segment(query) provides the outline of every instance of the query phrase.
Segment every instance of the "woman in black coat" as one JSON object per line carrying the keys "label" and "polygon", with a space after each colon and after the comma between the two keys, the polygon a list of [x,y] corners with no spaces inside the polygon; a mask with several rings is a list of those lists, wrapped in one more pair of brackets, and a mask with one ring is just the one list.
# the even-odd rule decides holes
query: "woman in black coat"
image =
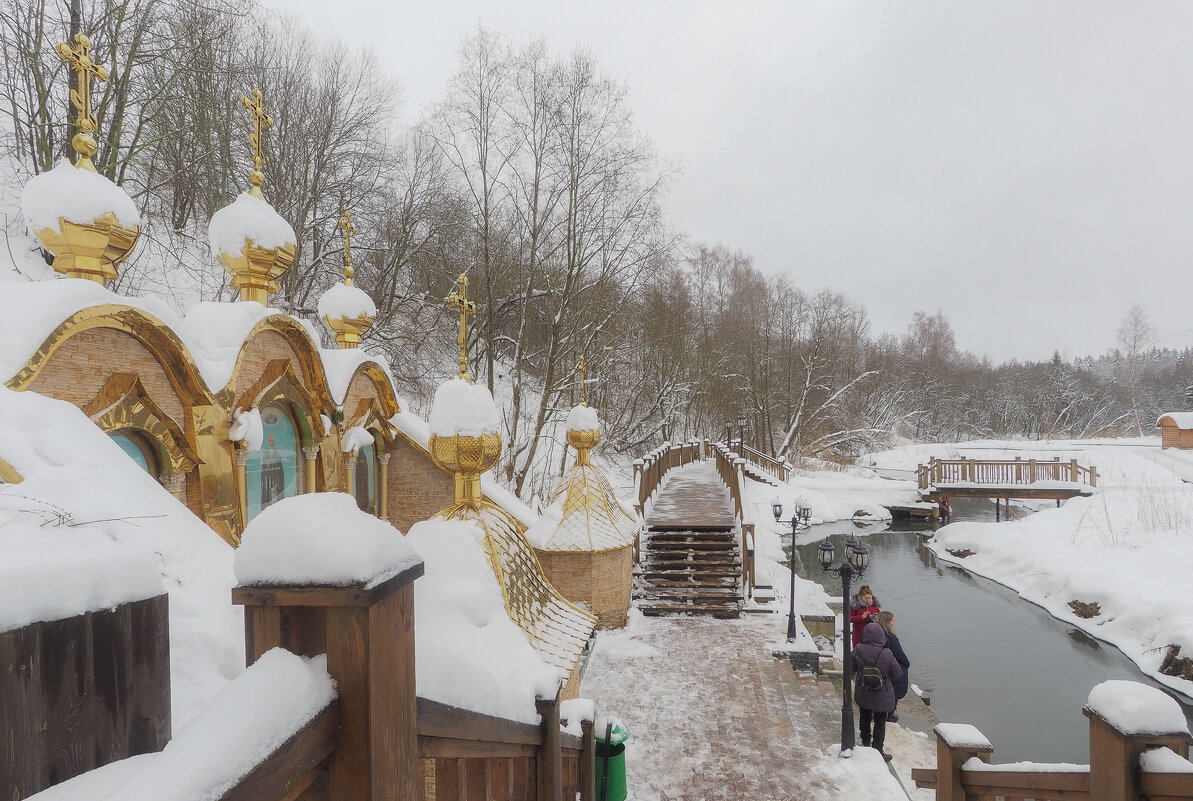
{"label": "woman in black coat", "polygon": [[[896,703],[893,681],[902,676],[903,671],[889,649],[885,648],[886,635],[879,623],[868,623],[863,630],[861,642],[852,652],[851,661],[855,677],[854,698],[860,710],[861,741],[864,748],[872,746],[883,753],[883,758],[889,761],[891,757],[883,751],[887,715],[894,711]],[[882,677],[882,686],[876,690],[865,687],[862,673],[865,666],[875,666]]]}
{"label": "woman in black coat", "polygon": [[[909,691],[909,672],[910,662],[904,651],[894,629],[894,614],[883,610],[878,616],[877,621],[886,634],[886,645],[902,669],[902,675],[893,681],[893,687],[897,704]],[[896,722],[899,716],[893,710],[887,717],[888,722]]]}

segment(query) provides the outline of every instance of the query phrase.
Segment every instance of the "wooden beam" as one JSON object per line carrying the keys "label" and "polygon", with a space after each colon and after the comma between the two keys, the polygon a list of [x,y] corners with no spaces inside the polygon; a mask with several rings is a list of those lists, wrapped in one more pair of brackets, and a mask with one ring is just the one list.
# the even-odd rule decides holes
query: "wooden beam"
{"label": "wooden beam", "polygon": [[391,594],[398,588],[413,581],[425,573],[425,565],[421,562],[409,567],[383,582],[371,587],[246,585],[232,588],[232,603],[249,607],[266,606],[321,607],[368,607]]}
{"label": "wooden beam", "polygon": [[288,798],[299,798],[318,778],[325,761],[336,747],[339,733],[340,721],[338,701],[333,701],[301,729],[255,767],[233,787],[222,795],[218,801],[283,801]]}
{"label": "wooden beam", "polygon": [[478,759],[534,757],[537,752],[537,745],[493,742],[478,740],[471,740],[418,736],[419,757],[423,759]]}
{"label": "wooden beam", "polygon": [[422,737],[485,741],[494,743],[540,745],[542,741],[542,733],[538,725],[512,721],[462,709],[428,699],[417,698],[418,720],[418,734]]}

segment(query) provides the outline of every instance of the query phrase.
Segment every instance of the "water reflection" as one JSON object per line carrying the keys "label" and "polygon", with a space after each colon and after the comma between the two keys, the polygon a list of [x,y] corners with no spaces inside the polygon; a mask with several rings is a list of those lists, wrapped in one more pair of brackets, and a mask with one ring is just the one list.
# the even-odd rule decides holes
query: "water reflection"
{"label": "water reflection", "polygon": [[[839,554],[851,532],[865,537],[872,556],[864,581],[872,586],[884,609],[895,613],[900,638],[912,662],[910,679],[932,697],[932,707],[942,721],[973,723],[995,744],[995,762],[1026,760],[1083,763],[1088,761],[1088,724],[1081,711],[1091,688],[1105,679],[1122,678],[1160,686],[1143,675],[1120,651],[1064,623],[1002,586],[947,564],[938,564],[934,554],[925,547],[924,527],[896,531],[885,525],[863,524],[859,532],[851,521],[817,526],[796,540],[796,565],[801,575],[818,581],[834,596],[840,592],[839,580],[820,571],[816,552],[819,541],[829,534]],[[985,503],[971,510],[956,503],[954,519],[963,516],[994,522]],[[1188,718],[1193,707],[1182,704]]]}

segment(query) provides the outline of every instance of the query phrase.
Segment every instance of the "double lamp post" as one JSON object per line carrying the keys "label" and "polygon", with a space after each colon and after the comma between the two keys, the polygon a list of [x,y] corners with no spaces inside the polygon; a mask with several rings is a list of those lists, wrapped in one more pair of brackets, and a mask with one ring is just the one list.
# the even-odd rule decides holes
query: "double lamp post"
{"label": "double lamp post", "polygon": [[[843,632],[842,637],[843,663],[842,668],[843,690],[842,696],[841,755],[845,755],[855,747],[855,733],[852,694],[852,638],[850,614],[851,582],[854,577],[861,578],[869,564],[869,549],[851,534],[845,545],[845,559],[839,567],[832,567],[836,554],[832,541],[826,536],[818,547],[818,558],[823,571],[841,578]],[[807,527],[811,512],[806,506],[797,505],[792,516],[791,587],[789,594],[790,605],[787,638],[792,643],[795,638],[794,610],[795,558],[795,539],[797,530],[801,525]],[[776,498],[771,505],[776,522],[780,521],[782,514],[782,503]]]}

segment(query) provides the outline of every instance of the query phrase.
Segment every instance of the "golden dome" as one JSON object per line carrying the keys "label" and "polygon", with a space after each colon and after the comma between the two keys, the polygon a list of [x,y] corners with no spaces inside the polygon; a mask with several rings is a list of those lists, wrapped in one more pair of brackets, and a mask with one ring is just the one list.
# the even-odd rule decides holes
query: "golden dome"
{"label": "golden dome", "polygon": [[361,344],[363,335],[372,327],[377,313],[376,306],[366,293],[352,284],[354,270],[352,266],[351,239],[356,229],[347,210],[339,221],[339,225],[344,231],[344,282],[333,286],[321,296],[317,307],[318,315],[326,327],[333,333],[337,345],[342,349],[356,348]]}
{"label": "golden dome", "polygon": [[481,500],[480,475],[494,466],[500,457],[502,450],[502,439],[499,433],[482,433],[479,437],[458,433],[450,436],[431,434],[429,444],[430,455],[434,463],[442,469],[455,475],[456,485],[456,503],[475,507]]}

